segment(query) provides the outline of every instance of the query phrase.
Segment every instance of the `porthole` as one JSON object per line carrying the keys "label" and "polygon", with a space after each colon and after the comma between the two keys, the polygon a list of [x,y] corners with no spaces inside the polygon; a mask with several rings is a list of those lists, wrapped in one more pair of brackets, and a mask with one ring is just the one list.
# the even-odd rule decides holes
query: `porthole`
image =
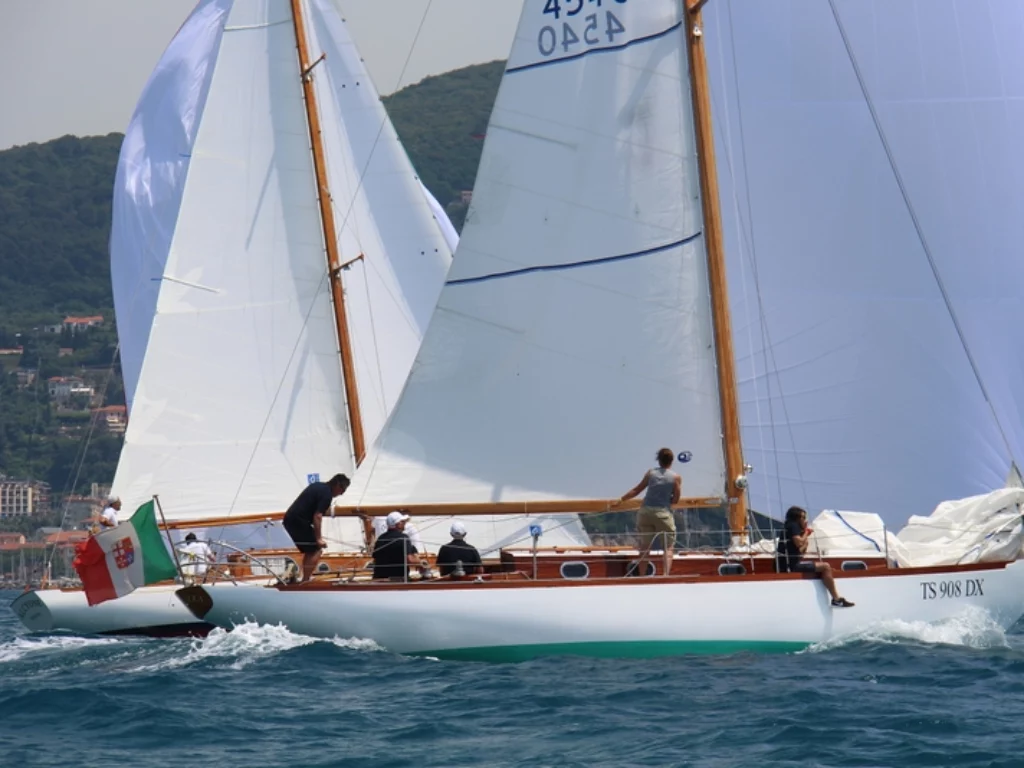
{"label": "porthole", "polygon": [[867,565],[864,561],[858,560],[853,560],[849,561],[843,561],[841,565],[841,570],[845,571],[862,570],[867,570]]}
{"label": "porthole", "polygon": [[586,562],[578,561],[563,562],[560,568],[561,578],[568,579],[585,579],[589,577],[589,567]]}
{"label": "porthole", "polygon": [[736,575],[746,575],[746,570],[745,566],[739,563],[724,563],[719,566],[718,571],[719,575],[725,576]]}

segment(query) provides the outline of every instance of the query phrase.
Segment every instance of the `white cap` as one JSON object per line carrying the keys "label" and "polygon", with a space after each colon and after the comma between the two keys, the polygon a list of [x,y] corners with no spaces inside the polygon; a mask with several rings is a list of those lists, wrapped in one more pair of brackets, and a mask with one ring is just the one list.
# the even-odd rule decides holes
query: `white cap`
{"label": "white cap", "polygon": [[394,528],[401,522],[409,520],[409,516],[399,511],[394,511],[389,513],[386,519],[388,528]]}
{"label": "white cap", "polygon": [[120,502],[120,498],[118,496],[114,495],[110,495],[107,499],[107,504],[112,504]]}
{"label": "white cap", "polygon": [[456,520],[451,524],[450,531],[450,535],[453,537],[464,537],[467,532],[465,525],[460,521]]}

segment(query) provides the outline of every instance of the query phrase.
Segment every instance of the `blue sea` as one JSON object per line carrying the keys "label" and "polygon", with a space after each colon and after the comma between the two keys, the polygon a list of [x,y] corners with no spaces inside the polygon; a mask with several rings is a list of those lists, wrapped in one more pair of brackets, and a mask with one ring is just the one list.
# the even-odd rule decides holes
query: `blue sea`
{"label": "blue sea", "polygon": [[858,637],[797,653],[620,661],[560,657],[515,664],[447,662],[398,656],[362,639],[313,640],[279,628],[250,624],[200,640],[160,640],[27,634],[6,606],[17,594],[0,592],[0,766],[218,766],[356,766],[370,768],[485,766],[504,767],[663,766],[1024,766],[1024,624],[1006,634],[980,617],[939,626],[893,623]]}

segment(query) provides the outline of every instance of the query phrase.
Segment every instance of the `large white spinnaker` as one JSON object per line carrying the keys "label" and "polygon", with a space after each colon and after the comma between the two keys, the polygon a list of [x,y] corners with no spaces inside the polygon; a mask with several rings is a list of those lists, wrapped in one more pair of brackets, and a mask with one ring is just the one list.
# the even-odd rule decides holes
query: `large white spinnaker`
{"label": "large white spinnaker", "polygon": [[724,463],[695,146],[680,3],[670,0],[609,4],[590,15],[556,21],[540,0],[527,1],[489,126],[471,208],[452,270],[404,393],[351,490],[352,504],[473,503],[613,497],[641,476],[662,444],[693,455],[683,468],[685,495],[721,497],[724,487]]}
{"label": "large white spinnaker", "polygon": [[[168,51],[164,78],[152,81],[132,123],[145,126],[160,98],[173,99],[198,81],[206,91],[204,99],[194,99],[193,137],[165,184],[180,198],[176,207],[145,214],[146,197],[133,197],[122,210],[122,220],[143,221],[136,231],[124,232],[115,218],[112,246],[118,307],[132,307],[138,285],[158,286],[115,486],[129,508],[157,492],[169,517],[180,521],[283,510],[312,476],[354,471],[341,369],[290,3],[286,0],[206,0],[190,18]],[[414,340],[422,331],[451,259],[442,229],[380,105],[360,110],[340,103],[355,52],[330,4],[303,1],[306,22],[317,29],[317,45],[341,54],[314,72],[332,183],[347,173],[366,174],[362,187],[352,179],[333,197],[345,257],[364,256],[364,265],[382,277],[371,292],[372,310],[360,311],[358,299],[348,319],[357,350],[356,373],[378,428],[411,366]],[[167,234],[166,254],[131,263],[131,245]],[[142,155],[164,156],[165,134],[141,132]],[[362,86],[364,103],[377,97],[368,79]],[[366,291],[367,280],[348,285],[349,296]],[[382,353],[392,335],[398,337],[394,353]],[[374,148],[364,141],[371,133],[384,137]],[[193,37],[205,45],[192,50]]]}
{"label": "large white spinnaker", "polygon": [[[790,504],[877,512],[892,527],[941,503],[1002,488],[1024,448],[1024,346],[1018,342],[1017,319],[1024,314],[1024,262],[1021,258],[1024,155],[1019,138],[1024,90],[1024,51],[1017,42],[1023,22],[1018,3],[981,3],[962,13],[905,0],[835,0],[844,38],[829,2],[762,3],[757,0],[728,0],[707,5],[705,38],[711,62],[723,214],[730,260],[730,295],[741,392],[744,455],[755,468],[750,481],[750,507],[779,516]],[[902,192],[906,192],[929,249],[933,270]],[[945,302],[936,273],[960,324],[958,329]]]}

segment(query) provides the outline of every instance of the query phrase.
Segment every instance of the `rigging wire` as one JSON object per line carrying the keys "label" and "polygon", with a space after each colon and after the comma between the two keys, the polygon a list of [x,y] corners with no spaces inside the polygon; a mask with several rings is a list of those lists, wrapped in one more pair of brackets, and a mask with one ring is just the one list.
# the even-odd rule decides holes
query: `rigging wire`
{"label": "rigging wire", "polygon": [[854,73],[902,197],[938,288],[951,319],[960,342],[982,394],[991,411],[994,421],[1006,448],[1010,460],[1016,464],[1016,458],[1005,430],[986,387],[945,283],[940,272],[916,210],[911,201],[906,185],[887,136],[884,130],[874,101],[836,4],[836,0],[828,0],[833,17],[851,63]]}

